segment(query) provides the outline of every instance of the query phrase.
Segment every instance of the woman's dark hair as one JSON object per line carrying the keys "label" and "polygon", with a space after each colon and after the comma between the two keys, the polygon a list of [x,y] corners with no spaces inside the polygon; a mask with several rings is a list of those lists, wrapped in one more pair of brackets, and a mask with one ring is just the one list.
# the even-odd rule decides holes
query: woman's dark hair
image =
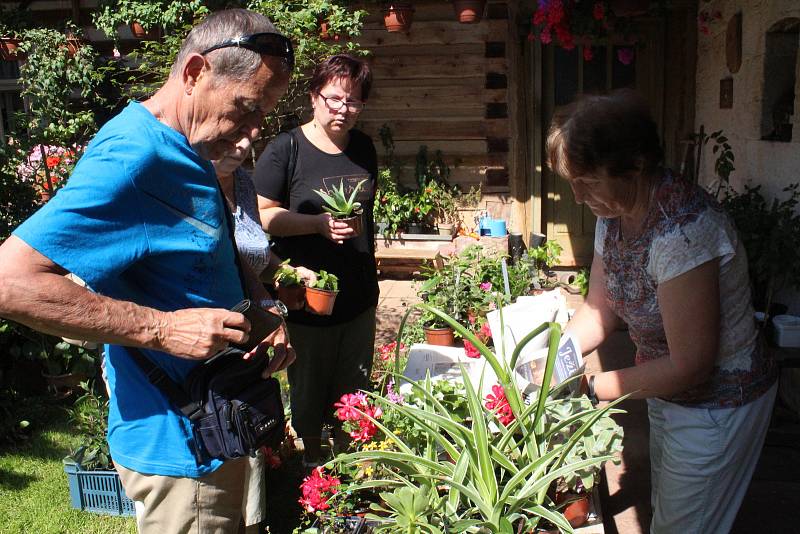
{"label": "woman's dark hair", "polygon": [[367,101],[372,83],[372,75],[370,67],[364,60],[345,54],[338,54],[330,57],[316,66],[313,73],[310,83],[310,93],[317,94],[327,84],[336,79],[342,78],[350,80],[353,84],[361,87],[362,100]]}
{"label": "woman's dark hair", "polygon": [[643,100],[631,90],[623,90],[604,96],[593,95],[581,97],[578,101],[557,111],[551,123],[546,142],[547,161],[550,168],[564,177],[595,175],[602,169],[611,177],[625,178],[636,174],[650,175],[657,171],[662,162],[663,153],[656,124]]}

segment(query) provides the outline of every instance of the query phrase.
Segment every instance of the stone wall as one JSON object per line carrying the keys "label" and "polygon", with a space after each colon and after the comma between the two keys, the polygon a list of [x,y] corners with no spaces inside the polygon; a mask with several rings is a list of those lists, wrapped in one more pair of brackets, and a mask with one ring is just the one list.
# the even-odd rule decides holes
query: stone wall
{"label": "stone wall", "polygon": [[[730,141],[736,158],[734,171],[731,176],[731,184],[737,188],[748,182],[762,185],[768,195],[777,195],[789,183],[800,181],[800,77],[796,75],[794,129],[792,142],[762,141],[762,105],[765,83],[769,86],[770,80],[764,81],[766,34],[779,21],[791,18],[800,19],[800,3],[796,0],[714,0],[699,3],[699,10],[721,11],[723,19],[709,24],[710,35],[698,34],[697,80],[695,130],[704,125],[706,133],[722,129]],[[742,12],[742,63],[738,73],[731,74],[726,64],[726,30],[729,19],[738,12]],[[701,183],[708,184],[714,180],[714,163],[716,158],[708,144],[703,156],[700,173]],[[733,106],[729,109],[720,109],[720,79],[733,78]],[[785,67],[800,72],[797,64]]]}
{"label": "stone wall", "polygon": [[[766,34],[782,21],[800,18],[800,0],[714,0],[699,3],[699,10],[720,11],[723,17],[709,25],[710,35],[699,33],[696,79],[696,103],[695,132],[703,125],[707,133],[722,129],[729,139],[735,155],[735,170],[731,175],[731,185],[740,190],[745,183],[760,184],[767,198],[781,196],[783,188],[788,184],[800,181],[800,58],[794,64],[784,61],[785,69],[795,69],[795,92],[792,142],[762,141],[763,101],[775,79],[765,79]],[[742,62],[738,72],[731,74],[726,63],[726,33],[728,22],[737,12],[742,12]],[[708,186],[715,179],[714,164],[716,157],[709,144],[705,147],[700,166],[700,182]],[[720,79],[733,78],[733,104],[731,109],[720,109]],[[784,291],[777,299],[788,304],[792,313],[800,313],[800,295],[796,292]],[[790,21],[795,28],[798,21]]]}

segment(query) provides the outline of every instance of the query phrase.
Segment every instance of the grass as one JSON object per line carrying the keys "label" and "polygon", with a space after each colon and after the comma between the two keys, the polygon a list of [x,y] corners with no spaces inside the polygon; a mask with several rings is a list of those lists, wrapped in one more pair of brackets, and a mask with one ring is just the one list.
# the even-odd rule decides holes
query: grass
{"label": "grass", "polygon": [[75,534],[132,534],[137,532],[134,519],[99,515],[81,511],[71,508],[67,479],[62,466],[62,458],[80,443],[80,438],[71,432],[67,413],[63,406],[56,406],[46,399],[25,399],[25,404],[19,408],[21,418],[29,420],[34,429],[29,440],[18,443],[15,447],[0,450],[0,533]]}

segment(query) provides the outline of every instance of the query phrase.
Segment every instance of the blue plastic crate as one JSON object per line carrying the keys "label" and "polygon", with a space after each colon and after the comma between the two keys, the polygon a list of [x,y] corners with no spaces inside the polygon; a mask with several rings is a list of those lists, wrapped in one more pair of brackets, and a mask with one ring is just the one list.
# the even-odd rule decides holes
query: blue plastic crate
{"label": "blue plastic crate", "polygon": [[135,510],[134,503],[126,494],[116,471],[85,471],[75,464],[65,463],[64,469],[67,474],[72,507],[78,509],[100,514],[105,514],[119,516],[135,516]]}

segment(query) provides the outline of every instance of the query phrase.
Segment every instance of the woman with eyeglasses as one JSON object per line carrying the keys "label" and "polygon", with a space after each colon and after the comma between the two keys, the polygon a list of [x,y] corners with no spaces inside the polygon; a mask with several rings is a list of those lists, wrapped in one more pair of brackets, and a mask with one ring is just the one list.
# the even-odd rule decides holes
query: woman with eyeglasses
{"label": "woman with eyeglasses", "polygon": [[[342,54],[333,56],[317,66],[310,81],[310,97],[313,113],[311,120],[289,132],[276,136],[259,159],[253,174],[263,227],[274,239],[274,251],[283,258],[291,258],[291,263],[317,271],[324,270],[339,277],[339,293],[331,316],[319,316],[303,310],[290,311],[287,323],[297,358],[288,371],[293,426],[304,445],[304,467],[319,465],[321,453],[321,434],[324,423],[336,424],[333,405],[343,394],[366,388],[370,377],[375,333],[375,309],[379,297],[374,251],[374,227],[372,212],[377,180],[377,155],[371,139],[354,127],[368,97],[372,79],[370,68],[363,60]],[[323,199],[316,191],[332,191],[342,186],[348,195],[363,181],[356,197],[363,209],[363,230],[359,234],[323,210]],[[348,441],[337,427],[337,444]]]}

